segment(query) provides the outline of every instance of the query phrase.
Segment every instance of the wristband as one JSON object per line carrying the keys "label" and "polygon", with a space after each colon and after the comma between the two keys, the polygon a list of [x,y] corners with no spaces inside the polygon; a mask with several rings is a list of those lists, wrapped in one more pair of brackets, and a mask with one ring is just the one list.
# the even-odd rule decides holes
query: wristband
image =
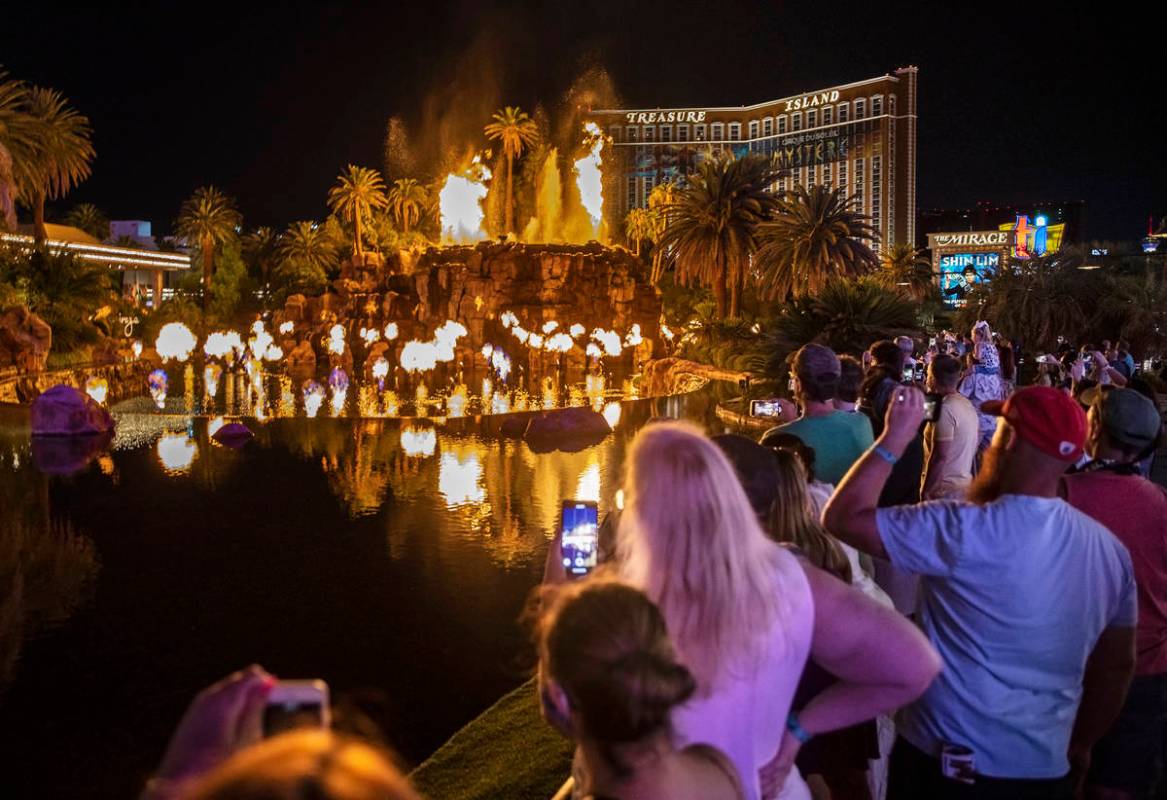
{"label": "wristband", "polygon": [[899,458],[886,448],[878,444],[873,447],[873,451],[890,465],[894,465],[898,462]]}
{"label": "wristband", "polygon": [[803,728],[796,714],[792,712],[788,716],[786,724],[787,729],[801,744],[805,744],[810,741],[813,735]]}

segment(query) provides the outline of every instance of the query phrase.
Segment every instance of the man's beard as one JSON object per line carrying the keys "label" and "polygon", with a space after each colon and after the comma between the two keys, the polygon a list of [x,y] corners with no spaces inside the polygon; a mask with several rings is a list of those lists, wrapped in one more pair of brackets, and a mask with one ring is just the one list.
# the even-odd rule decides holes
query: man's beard
{"label": "man's beard", "polygon": [[1001,495],[1004,478],[1004,469],[1006,458],[1002,454],[1000,449],[995,444],[987,448],[983,455],[981,467],[967,491],[966,498],[971,502],[981,504],[992,502]]}

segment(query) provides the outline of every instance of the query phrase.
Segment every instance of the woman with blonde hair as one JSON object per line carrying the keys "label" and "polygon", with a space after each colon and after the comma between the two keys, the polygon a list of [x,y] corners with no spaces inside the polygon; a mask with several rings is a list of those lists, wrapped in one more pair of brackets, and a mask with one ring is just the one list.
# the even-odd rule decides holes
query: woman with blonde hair
{"label": "woman with blonde hair", "polygon": [[[697,692],[672,718],[678,744],[705,743],[726,754],[736,767],[746,798],[775,797],[810,797],[802,780],[790,774],[800,746],[815,734],[846,727],[907,703],[924,692],[940,668],[936,652],[912,625],[838,580],[803,561],[766,537],[729,462],[717,447],[693,425],[675,422],[651,425],[640,432],[628,452],[624,508],[617,535],[619,570],[660,608],[681,661],[696,677]],[[798,715],[789,714],[794,691],[809,655],[840,680],[811,700]]]}
{"label": "woman with blonde hair", "polygon": [[574,798],[637,798],[641,800],[740,800],[742,793],[734,766],[712,747],[697,744],[682,749],[674,744],[671,719],[674,710],[692,696],[697,686],[689,670],[678,662],[661,614],[642,592],[617,580],[598,578],[560,586],[545,605],[537,626],[540,698],[545,719],[576,742],[571,792]]}

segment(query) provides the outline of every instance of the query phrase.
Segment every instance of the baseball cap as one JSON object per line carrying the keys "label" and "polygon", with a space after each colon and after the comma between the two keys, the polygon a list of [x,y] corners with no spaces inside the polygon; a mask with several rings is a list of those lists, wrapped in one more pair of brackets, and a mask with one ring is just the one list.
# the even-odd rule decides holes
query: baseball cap
{"label": "baseball cap", "polygon": [[806,344],[796,353],[793,364],[796,375],[817,378],[828,376],[841,376],[841,366],[838,357],[830,348],[816,344]]}
{"label": "baseball cap", "polygon": [[1093,387],[1082,393],[1080,400],[1083,405],[1098,407],[1098,418],[1109,438],[1119,444],[1139,450],[1149,447],[1158,437],[1162,426],[1162,419],[1159,410],[1151,400],[1134,389],[1111,387],[1105,389],[1102,385]]}
{"label": "baseball cap", "polygon": [[1080,405],[1064,391],[1051,387],[1031,386],[1015,391],[1006,401],[985,401],[980,408],[985,413],[1004,417],[1016,430],[1019,436],[1047,455],[1068,462],[1075,462],[1082,456],[1087,432],[1087,418]]}

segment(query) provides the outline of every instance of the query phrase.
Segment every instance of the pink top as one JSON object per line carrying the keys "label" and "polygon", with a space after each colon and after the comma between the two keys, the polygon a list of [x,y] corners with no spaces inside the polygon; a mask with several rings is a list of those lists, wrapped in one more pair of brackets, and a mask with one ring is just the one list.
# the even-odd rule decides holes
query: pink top
{"label": "pink top", "polygon": [[[807,578],[795,556],[782,549],[775,584],[783,587],[790,617],[776,624],[755,662],[746,661],[722,675],[715,683],[711,692],[705,687],[700,687],[698,694],[683,707],[674,711],[672,719],[678,747],[696,743],[711,745],[727,755],[737,768],[747,800],[758,800],[760,794],[759,769],[773,759],[782,740],[794,693],[809,653],[813,627],[814,605]],[[781,794],[782,798],[810,798],[805,784],[794,769]]]}
{"label": "pink top", "polygon": [[1135,577],[1138,605],[1138,618],[1136,630],[1137,654],[1136,675],[1167,674],[1167,489],[1137,475],[1121,475],[1104,470],[1068,475],[1065,480],[1068,503],[1107,527],[1130,552]]}

